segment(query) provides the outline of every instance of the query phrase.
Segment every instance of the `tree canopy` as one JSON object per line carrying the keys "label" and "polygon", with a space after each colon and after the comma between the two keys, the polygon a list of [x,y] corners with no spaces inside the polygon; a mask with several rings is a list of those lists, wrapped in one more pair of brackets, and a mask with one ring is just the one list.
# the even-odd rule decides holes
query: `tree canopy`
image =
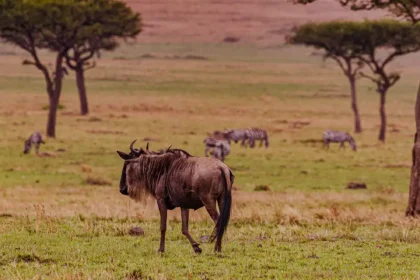
{"label": "tree canopy", "polygon": [[[396,17],[402,19],[415,23],[420,21],[420,0],[335,0],[343,6],[346,6],[355,11],[362,10],[384,9],[387,10]],[[291,0],[296,4],[302,4],[306,5],[317,1],[318,0]]]}

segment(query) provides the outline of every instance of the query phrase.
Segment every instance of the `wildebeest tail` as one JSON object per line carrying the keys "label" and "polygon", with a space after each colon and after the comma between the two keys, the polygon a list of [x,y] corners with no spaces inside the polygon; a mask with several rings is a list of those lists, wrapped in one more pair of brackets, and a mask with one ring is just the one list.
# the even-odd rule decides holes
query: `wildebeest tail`
{"label": "wildebeest tail", "polygon": [[269,146],[269,139],[267,131],[265,134],[265,145],[267,149]]}
{"label": "wildebeest tail", "polygon": [[216,239],[217,239],[216,243],[216,247],[221,248],[222,239],[225,232],[227,228],[230,218],[232,202],[232,198],[231,191],[233,183],[234,177],[230,169],[229,172],[229,180],[230,186],[228,186],[227,177],[223,169],[221,169],[221,175],[224,186],[224,190],[223,205],[222,209],[219,209],[220,215],[212,234],[210,239],[212,243]]}

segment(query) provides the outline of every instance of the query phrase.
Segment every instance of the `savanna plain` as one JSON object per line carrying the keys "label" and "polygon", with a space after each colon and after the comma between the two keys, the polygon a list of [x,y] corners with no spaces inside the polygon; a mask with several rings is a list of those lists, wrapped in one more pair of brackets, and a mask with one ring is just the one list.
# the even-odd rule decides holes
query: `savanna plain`
{"label": "savanna plain", "polygon": [[[23,154],[23,141],[35,130],[45,131],[47,98],[43,78],[34,68],[20,64],[26,54],[4,45],[0,47],[0,132],[0,279],[316,279],[323,278],[356,279],[418,279],[420,275],[420,222],[403,216],[407,204],[414,126],[414,102],[419,73],[419,55],[405,57],[395,63],[395,68],[403,73],[402,79],[389,93],[387,103],[388,123],[386,144],[376,141],[379,128],[378,97],[372,84],[360,80],[358,87],[363,133],[355,136],[358,152],[332,144],[329,150],[324,150],[321,142],[323,130],[328,128],[353,132],[348,83],[334,63],[325,61],[308,49],[285,46],[255,47],[246,44],[150,43],[125,45],[116,52],[104,55],[96,68],[87,73],[87,82],[91,114],[84,117],[79,115],[78,97],[73,74],[66,77],[57,122],[57,139],[47,139],[40,151],[51,153],[50,157]],[[184,149],[197,156],[204,155],[203,139],[215,129],[253,127],[265,128],[270,136],[270,147],[244,148],[235,143],[225,162],[235,174],[232,214],[222,253],[216,255],[207,240],[214,226],[204,208],[190,214],[190,232],[202,245],[203,253],[197,256],[181,232],[180,209],[170,212],[166,253],[157,254],[159,239],[159,214],[154,201],[135,203],[119,193],[119,181],[123,163],[115,150],[127,151],[131,141],[138,138],[136,146],[144,148],[148,141],[152,150],[170,146]],[[345,190],[348,182],[365,182],[366,190]],[[141,237],[129,236],[129,229],[140,225],[146,233]]]}

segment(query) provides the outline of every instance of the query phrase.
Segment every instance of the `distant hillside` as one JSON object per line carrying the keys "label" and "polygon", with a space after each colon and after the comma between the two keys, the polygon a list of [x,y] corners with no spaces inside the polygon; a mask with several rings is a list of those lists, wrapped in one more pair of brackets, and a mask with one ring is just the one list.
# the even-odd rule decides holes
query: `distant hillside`
{"label": "distant hillside", "polygon": [[286,0],[126,0],[134,9],[142,13],[144,21],[144,32],[137,38],[142,42],[222,42],[226,37],[237,38],[242,42],[255,43],[261,45],[274,45],[283,42],[283,35],[292,27],[297,24],[309,21],[321,21],[341,19],[361,20],[365,18],[378,18],[385,15],[382,11],[353,12],[341,7],[333,0],[321,0],[317,3],[305,6],[291,4]]}

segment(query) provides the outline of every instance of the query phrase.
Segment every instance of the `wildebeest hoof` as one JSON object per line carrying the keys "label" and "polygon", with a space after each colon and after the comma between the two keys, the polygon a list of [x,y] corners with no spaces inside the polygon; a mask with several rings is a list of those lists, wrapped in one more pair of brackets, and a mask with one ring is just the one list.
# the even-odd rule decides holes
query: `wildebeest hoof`
{"label": "wildebeest hoof", "polygon": [[164,250],[163,249],[159,249],[157,252],[161,254],[165,253],[164,252]]}
{"label": "wildebeest hoof", "polygon": [[194,252],[197,254],[201,254],[202,253],[202,249],[200,248],[198,244],[197,245],[193,245]]}

